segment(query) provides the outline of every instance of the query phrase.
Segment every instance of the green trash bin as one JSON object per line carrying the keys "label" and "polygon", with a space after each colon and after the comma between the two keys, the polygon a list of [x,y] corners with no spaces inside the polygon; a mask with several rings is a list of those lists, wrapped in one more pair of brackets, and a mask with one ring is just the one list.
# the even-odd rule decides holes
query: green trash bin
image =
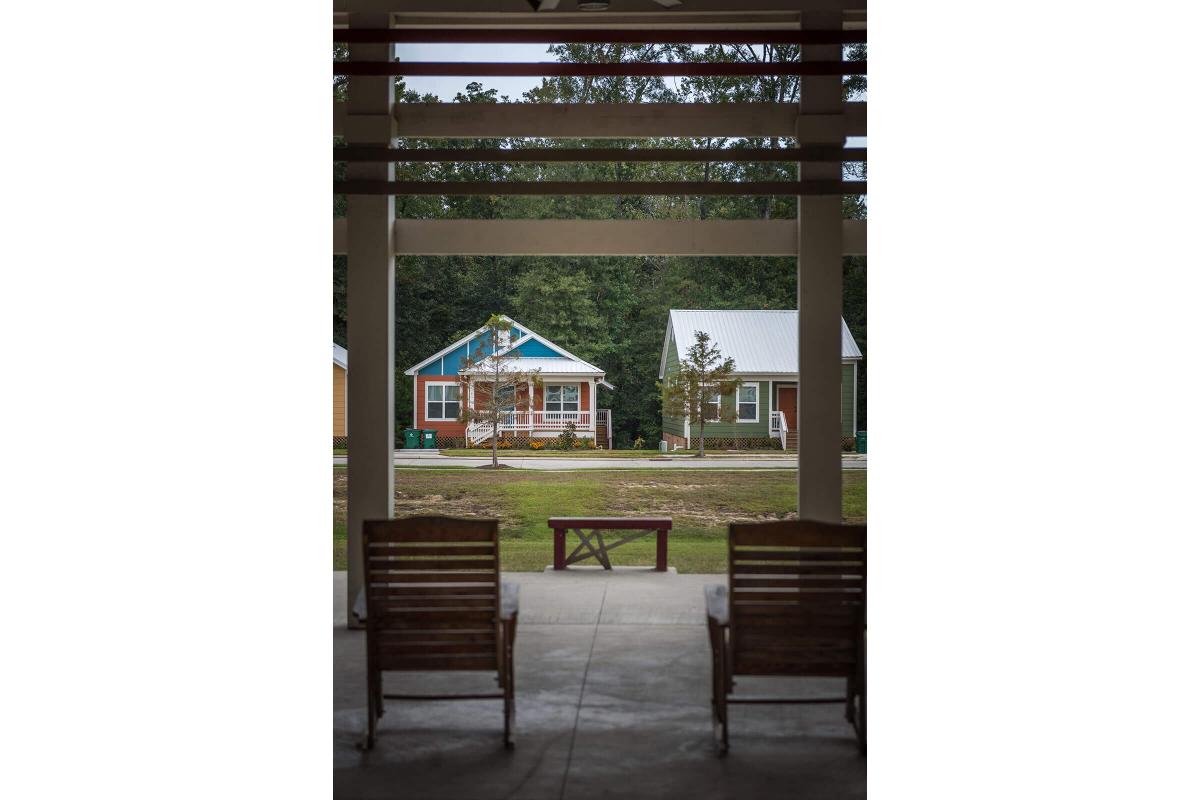
{"label": "green trash bin", "polygon": [[866,454],[867,450],[867,431],[858,431],[856,434],[856,452],[860,454]]}
{"label": "green trash bin", "polygon": [[421,432],[421,445],[422,449],[436,449],[436,430],[430,429],[423,429]]}
{"label": "green trash bin", "polygon": [[418,429],[406,429],[404,432],[404,449],[417,449],[421,447],[420,440],[421,431]]}

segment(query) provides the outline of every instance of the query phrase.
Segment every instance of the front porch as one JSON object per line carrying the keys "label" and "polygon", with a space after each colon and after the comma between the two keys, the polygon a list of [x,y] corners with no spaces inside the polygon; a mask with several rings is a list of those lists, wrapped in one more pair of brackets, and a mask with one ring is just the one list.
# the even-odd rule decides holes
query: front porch
{"label": "front porch", "polygon": [[[597,447],[611,447],[610,409],[598,409],[594,411],[544,411],[540,410],[514,411],[505,414],[496,427],[502,438],[526,444],[533,441],[553,439],[565,431],[572,430],[579,438],[595,440]],[[493,425],[489,422],[474,422],[465,427],[466,446],[477,446],[489,441],[493,434]]]}
{"label": "front porch", "polygon": [[[521,615],[516,642],[516,748],[509,753],[497,746],[502,717],[498,701],[389,702],[374,750],[365,756],[354,747],[365,721],[365,633],[345,628],[346,572],[334,572],[334,795],[361,798],[409,796],[429,799],[475,797],[566,798],[752,797],[848,800],[866,796],[866,766],[839,706],[736,706],[732,712],[732,750],[726,759],[715,756],[709,700],[710,664],[702,586],[727,581],[726,575],[656,573],[619,569],[614,572],[579,570],[568,574],[504,573],[521,584]],[[488,676],[432,674],[387,675],[389,691],[489,691]],[[763,688],[815,695],[839,690],[839,680],[757,679],[774,681]],[[758,690],[756,681],[738,678],[748,693]]]}

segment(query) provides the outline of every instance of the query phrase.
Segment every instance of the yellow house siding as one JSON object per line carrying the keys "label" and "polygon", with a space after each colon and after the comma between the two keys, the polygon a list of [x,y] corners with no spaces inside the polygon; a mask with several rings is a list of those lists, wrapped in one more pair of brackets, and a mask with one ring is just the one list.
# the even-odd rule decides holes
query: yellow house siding
{"label": "yellow house siding", "polygon": [[346,371],[334,363],[333,368],[333,436],[346,436]]}

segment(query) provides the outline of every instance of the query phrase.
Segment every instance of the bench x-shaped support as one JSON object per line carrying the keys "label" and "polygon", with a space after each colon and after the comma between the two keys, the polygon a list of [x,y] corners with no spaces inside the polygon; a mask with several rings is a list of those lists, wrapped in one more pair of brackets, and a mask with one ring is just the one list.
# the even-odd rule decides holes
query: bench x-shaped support
{"label": "bench x-shaped support", "polygon": [[608,550],[628,542],[645,537],[656,532],[652,530],[638,531],[624,536],[616,541],[606,545],[602,535],[602,531],[598,529],[585,534],[582,529],[574,528],[573,530],[581,542],[565,560],[565,564],[569,565],[592,557],[596,558],[606,570],[611,570],[612,566],[608,558]]}

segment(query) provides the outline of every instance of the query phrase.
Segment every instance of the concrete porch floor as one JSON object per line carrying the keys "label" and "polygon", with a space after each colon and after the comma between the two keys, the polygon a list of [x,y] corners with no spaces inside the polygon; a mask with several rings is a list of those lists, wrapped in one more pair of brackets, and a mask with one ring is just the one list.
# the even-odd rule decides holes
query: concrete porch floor
{"label": "concrete porch floor", "polygon": [[[723,759],[716,756],[710,710],[710,658],[701,587],[726,579],[724,575],[681,575],[636,571],[579,570],[566,573],[508,573],[504,578],[521,583],[520,618],[516,643],[516,748],[503,749],[501,701],[388,702],[374,751],[364,755],[354,747],[365,725],[365,635],[345,628],[345,572],[334,572],[334,789],[337,798],[415,798],[473,800],[500,798],[793,798],[842,800],[866,796],[866,759],[858,754],[852,728],[843,720],[841,705],[731,707],[730,753]],[[384,691],[421,693],[495,691],[495,680],[484,674],[387,675]],[[839,680],[739,679],[738,695],[839,695],[845,688]]]}

